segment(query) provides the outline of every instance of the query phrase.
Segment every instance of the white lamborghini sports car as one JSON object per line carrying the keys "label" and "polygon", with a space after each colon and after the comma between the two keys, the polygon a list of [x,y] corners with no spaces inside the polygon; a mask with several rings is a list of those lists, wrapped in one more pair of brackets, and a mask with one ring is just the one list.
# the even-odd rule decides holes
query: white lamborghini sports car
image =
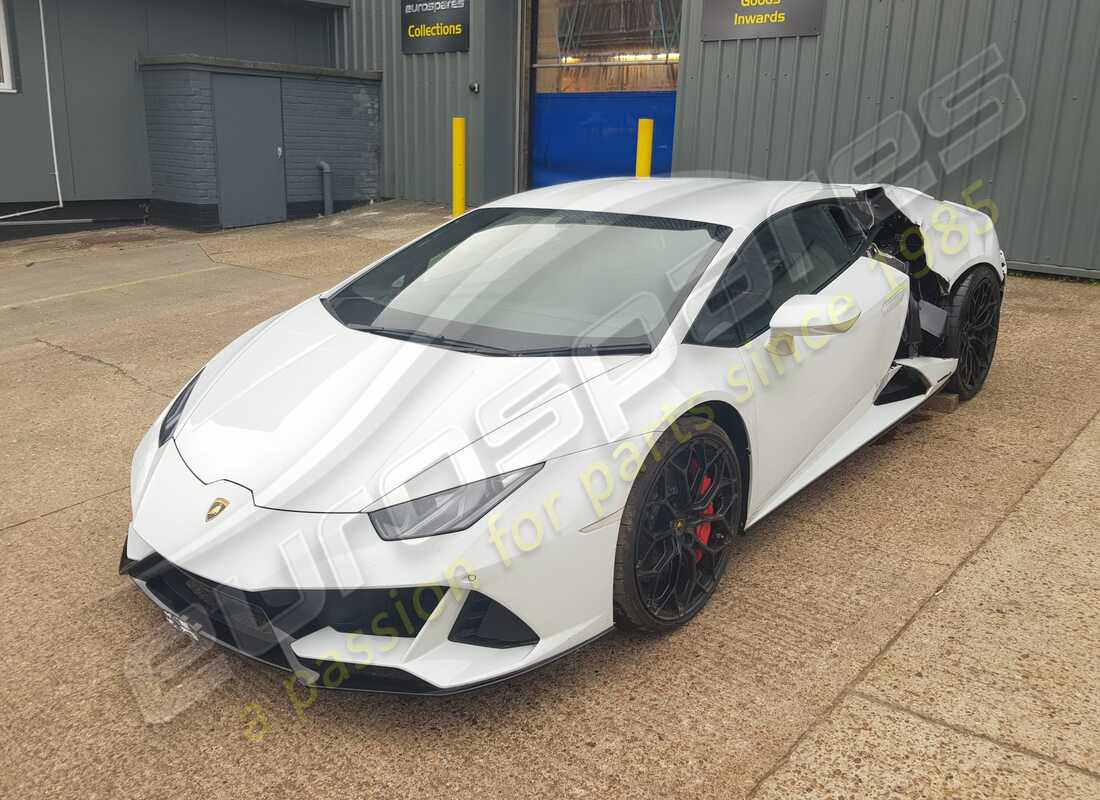
{"label": "white lamborghini sports car", "polygon": [[259,325],[230,344],[191,379],[139,443],[131,468],[133,516],[119,566],[180,632],[211,640],[321,687],[435,694],[466,690],[531,670],[619,626],[660,633],[685,623],[703,608],[724,574],[735,538],[816,478],[899,422],[944,386],[966,400],[982,388],[994,356],[1006,267],[990,218],[969,208],[896,187],[675,178],[597,180],[525,192],[478,208],[437,228],[327,291]]}

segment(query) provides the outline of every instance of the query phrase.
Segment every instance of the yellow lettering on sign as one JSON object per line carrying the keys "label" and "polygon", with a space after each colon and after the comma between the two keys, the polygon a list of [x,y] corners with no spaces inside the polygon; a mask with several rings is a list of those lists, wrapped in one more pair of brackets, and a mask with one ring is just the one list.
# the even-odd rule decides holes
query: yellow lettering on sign
{"label": "yellow lettering on sign", "polygon": [[[734,13],[734,25],[747,25],[778,24],[786,21],[786,16],[785,12],[778,11],[765,14],[744,14]],[[752,0],[742,0],[743,3]]]}
{"label": "yellow lettering on sign", "polygon": [[409,25],[407,29],[407,36],[410,38],[417,38],[439,36],[461,36],[463,32],[463,26],[461,23],[449,24],[437,23],[433,25],[420,24],[416,25]]}

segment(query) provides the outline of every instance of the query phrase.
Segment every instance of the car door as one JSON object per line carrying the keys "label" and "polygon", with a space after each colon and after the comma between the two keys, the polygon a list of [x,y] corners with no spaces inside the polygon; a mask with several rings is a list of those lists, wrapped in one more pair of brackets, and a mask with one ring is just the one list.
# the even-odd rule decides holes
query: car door
{"label": "car door", "polygon": [[[698,317],[687,341],[715,346],[734,346],[743,365],[733,381],[739,385],[742,412],[754,421],[750,520],[774,506],[771,500],[785,492],[819,451],[845,431],[870,405],[896,351],[906,310],[909,282],[904,274],[864,255],[865,236],[846,200],[833,199],[805,204],[776,214],[753,232],[735,256]],[[861,315],[846,332],[828,335],[797,336],[786,350],[773,344],[768,325],[776,310],[795,295],[815,295],[838,304],[855,303]]]}

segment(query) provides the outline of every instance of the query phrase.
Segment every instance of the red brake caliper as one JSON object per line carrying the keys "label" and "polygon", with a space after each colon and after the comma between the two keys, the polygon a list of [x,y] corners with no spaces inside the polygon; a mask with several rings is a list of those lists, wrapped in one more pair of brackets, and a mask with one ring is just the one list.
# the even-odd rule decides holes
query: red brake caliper
{"label": "red brake caliper", "polygon": [[[699,523],[696,529],[696,538],[704,546],[708,544],[711,533],[712,525],[710,522]],[[712,483],[712,478],[708,475],[704,475],[701,485],[700,496],[704,496]],[[704,512],[707,516],[714,514],[714,506],[713,501],[704,508]],[[703,554],[702,550],[697,548],[695,551],[695,557],[696,563],[700,561]]]}

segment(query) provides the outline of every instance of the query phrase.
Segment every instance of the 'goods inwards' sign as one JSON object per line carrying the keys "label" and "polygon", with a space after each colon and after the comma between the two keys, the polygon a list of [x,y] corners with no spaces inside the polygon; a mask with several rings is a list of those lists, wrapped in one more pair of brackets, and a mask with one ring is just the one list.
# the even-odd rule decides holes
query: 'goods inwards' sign
{"label": "'goods inwards' sign", "polygon": [[815,35],[820,34],[823,20],[825,0],[704,0],[702,27],[702,41],[709,41]]}

